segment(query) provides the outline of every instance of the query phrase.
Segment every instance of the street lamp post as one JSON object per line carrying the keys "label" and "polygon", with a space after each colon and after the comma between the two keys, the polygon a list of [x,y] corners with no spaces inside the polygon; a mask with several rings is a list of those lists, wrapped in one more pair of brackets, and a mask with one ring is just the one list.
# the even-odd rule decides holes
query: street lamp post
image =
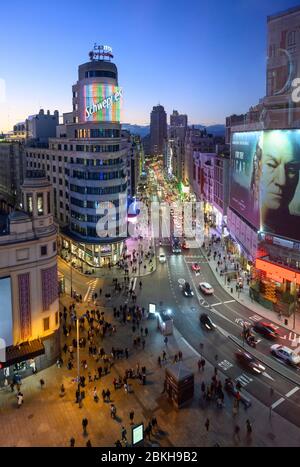
{"label": "street lamp post", "polygon": [[70,291],[71,298],[73,297],[72,292],[73,291],[72,288],[72,260],[71,258],[70,267],[70,283],[71,281],[70,286],[71,290]]}
{"label": "street lamp post", "polygon": [[79,385],[80,379],[80,362],[79,345],[79,317],[77,316],[76,322],[77,340],[77,379]]}
{"label": "street lamp post", "polygon": [[297,290],[296,275],[295,277],[295,282],[294,299],[294,305],[293,322],[293,329],[295,329],[296,325],[296,313],[297,297]]}

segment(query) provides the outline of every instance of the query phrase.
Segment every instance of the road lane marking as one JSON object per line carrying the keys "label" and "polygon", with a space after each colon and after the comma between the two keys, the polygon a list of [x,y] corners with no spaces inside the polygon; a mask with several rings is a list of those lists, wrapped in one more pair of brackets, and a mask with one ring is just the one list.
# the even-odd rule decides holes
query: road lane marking
{"label": "road lane marking", "polygon": [[283,398],[278,399],[275,403],[272,404],[271,408],[273,409],[275,408],[283,402],[286,400],[282,397]]}
{"label": "road lane marking", "polygon": [[211,305],[212,307],[222,305],[222,302],[219,302]]}
{"label": "road lane marking", "polygon": [[294,388],[285,395],[286,398],[287,396],[287,398],[294,394],[296,392],[300,389],[297,385],[295,388]]}
{"label": "road lane marking", "polygon": [[88,297],[90,293],[91,285],[88,287],[88,289],[84,298],[84,302],[86,302]]}
{"label": "road lane marking", "polygon": [[233,364],[227,360],[224,360],[219,363],[218,362],[218,366],[219,366],[225,371],[226,371],[230,368],[233,367]]}
{"label": "road lane marking", "polygon": [[235,301],[237,300],[228,300],[226,301],[222,302],[225,304],[236,302]]}
{"label": "road lane marking", "polygon": [[268,373],[264,372],[262,372],[262,375],[272,380],[273,381],[275,381]]}
{"label": "road lane marking", "polygon": [[236,378],[236,381],[239,381],[242,386],[244,387],[248,384],[253,381],[253,379],[249,377],[243,373],[243,374]]}
{"label": "road lane marking", "polygon": [[282,397],[276,401],[276,402],[271,405],[272,409],[276,408],[279,405],[292,395],[300,389],[297,385],[296,387],[289,391],[285,396],[286,397]]}
{"label": "road lane marking", "polygon": [[201,357],[201,355],[188,343],[184,337],[181,337],[181,338],[190,349],[199,357]]}

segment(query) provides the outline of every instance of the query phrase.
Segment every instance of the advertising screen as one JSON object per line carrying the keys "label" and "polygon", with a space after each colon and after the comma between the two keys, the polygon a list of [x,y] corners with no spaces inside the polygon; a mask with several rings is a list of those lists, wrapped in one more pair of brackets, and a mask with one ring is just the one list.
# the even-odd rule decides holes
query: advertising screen
{"label": "advertising screen", "polygon": [[13,333],[12,335],[13,329],[12,316],[11,293],[11,280],[9,276],[4,278],[0,278],[0,339],[4,339],[6,346],[9,346],[13,344]]}
{"label": "advertising screen", "polygon": [[144,429],[143,424],[141,424],[132,428],[132,445],[135,445],[143,441],[144,435]]}
{"label": "advertising screen", "polygon": [[84,85],[83,90],[83,103],[81,110],[83,114],[81,120],[85,122],[93,121],[102,122],[120,122],[120,113],[122,97],[122,89],[118,86],[96,83],[92,84]]}
{"label": "advertising screen", "polygon": [[232,137],[231,160],[232,177],[231,182],[230,205],[234,209],[259,230],[292,239],[300,240],[300,190],[299,181],[300,159],[300,130],[266,130],[264,131],[234,133]]}

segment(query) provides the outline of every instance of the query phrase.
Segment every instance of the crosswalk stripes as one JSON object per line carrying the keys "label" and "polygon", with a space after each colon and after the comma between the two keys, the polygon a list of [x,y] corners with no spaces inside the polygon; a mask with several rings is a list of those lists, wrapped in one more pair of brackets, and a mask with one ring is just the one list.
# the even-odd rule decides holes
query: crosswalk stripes
{"label": "crosswalk stripes", "polygon": [[244,387],[248,384],[254,380],[248,376],[247,375],[243,373],[243,374],[236,378],[236,381],[239,381],[242,386]]}

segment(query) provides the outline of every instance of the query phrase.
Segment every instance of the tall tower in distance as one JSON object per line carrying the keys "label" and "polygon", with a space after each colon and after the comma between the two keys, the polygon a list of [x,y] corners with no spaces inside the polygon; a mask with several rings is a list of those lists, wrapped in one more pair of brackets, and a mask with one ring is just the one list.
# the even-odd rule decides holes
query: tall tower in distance
{"label": "tall tower in distance", "polygon": [[150,131],[150,155],[155,156],[163,154],[164,146],[164,142],[167,138],[167,115],[163,106],[159,105],[153,107],[151,114]]}

